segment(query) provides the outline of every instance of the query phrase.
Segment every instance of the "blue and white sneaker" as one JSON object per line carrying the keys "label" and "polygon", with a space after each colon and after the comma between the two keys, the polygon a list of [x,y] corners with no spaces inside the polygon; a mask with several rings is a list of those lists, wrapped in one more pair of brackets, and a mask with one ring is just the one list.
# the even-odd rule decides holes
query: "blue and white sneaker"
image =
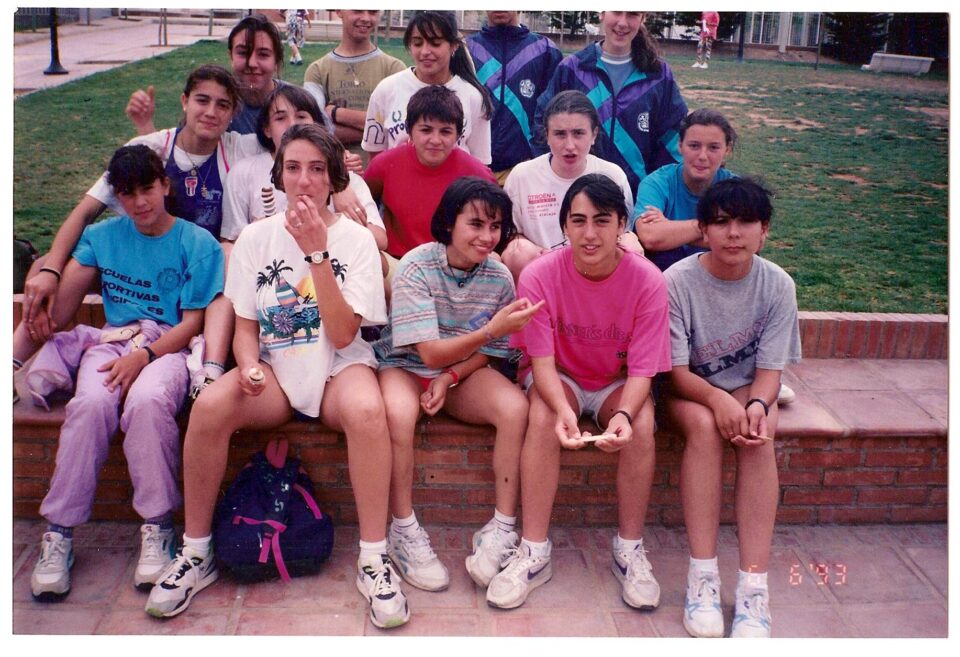
{"label": "blue and white sneaker", "polygon": [[688,581],[683,618],[683,626],[692,637],[722,637],[724,632],[724,620],[721,606],[720,593],[721,581],[718,573],[702,572],[696,569],[691,569],[688,575]]}
{"label": "blue and white sneaker", "polygon": [[769,608],[769,593],[767,589],[753,589],[745,591],[737,591],[731,637],[738,638],[770,638],[771,634],[772,619]]}
{"label": "blue and white sneaker", "polygon": [[157,618],[173,617],[185,611],[196,594],[217,580],[219,574],[216,564],[216,560],[212,551],[203,557],[192,554],[188,548],[183,548],[177,556],[158,577],[151,591],[145,607],[146,613]]}
{"label": "blue and white sneaker", "polygon": [[40,555],[31,575],[31,591],[34,598],[42,602],[54,602],[61,601],[70,591],[70,570],[74,563],[74,553],[72,547],[72,539],[66,538],[59,532],[48,531],[43,534],[40,549]]}
{"label": "blue and white sneaker", "polygon": [[377,627],[387,629],[400,626],[408,622],[410,615],[409,607],[399,584],[399,580],[388,555],[382,554],[365,561],[358,560],[357,588],[370,605],[370,620]]}
{"label": "blue and white sneaker", "polygon": [[480,530],[474,533],[472,541],[474,552],[465,559],[465,568],[472,579],[479,587],[485,587],[489,585],[491,579],[503,568],[502,564],[512,550],[516,548],[518,536],[515,531],[506,532],[497,530],[495,521],[491,520]]}
{"label": "blue and white sneaker", "polygon": [[143,524],[140,529],[141,533],[141,547],[138,563],[134,575],[134,583],[136,588],[140,590],[148,590],[153,587],[157,579],[176,556],[177,542],[173,529],[162,530],[158,524]]}
{"label": "blue and white sneaker", "polygon": [[622,585],[622,597],[625,603],[631,607],[643,610],[653,610],[658,606],[660,597],[660,587],[652,572],[652,567],[646,556],[646,550],[642,544],[633,550],[618,549],[618,543],[615,539],[613,549],[612,571]]}
{"label": "blue and white sneaker", "polygon": [[491,579],[487,589],[486,598],[488,605],[499,608],[508,609],[516,608],[523,604],[531,591],[551,579],[552,573],[549,553],[552,546],[548,541],[547,555],[533,556],[527,546],[523,544],[510,551],[503,563],[505,567]]}
{"label": "blue and white sneaker", "polygon": [[392,525],[388,535],[388,555],[404,580],[415,587],[428,591],[438,591],[446,589],[449,585],[449,574],[446,568],[440,561],[430,544],[430,540],[426,531],[421,526],[411,533],[400,532]]}

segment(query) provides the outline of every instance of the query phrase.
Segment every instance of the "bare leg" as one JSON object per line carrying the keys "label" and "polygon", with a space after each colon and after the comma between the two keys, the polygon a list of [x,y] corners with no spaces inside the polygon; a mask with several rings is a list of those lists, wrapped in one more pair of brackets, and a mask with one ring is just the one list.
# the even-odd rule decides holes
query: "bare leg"
{"label": "bare leg", "polygon": [[481,368],[472,374],[460,385],[448,391],[445,408],[453,417],[472,424],[492,424],[496,430],[493,458],[496,505],[497,510],[508,516],[515,516],[519,493],[519,478],[521,450],[526,429],[529,405],[521,390],[492,368]]}
{"label": "bare leg", "polygon": [[240,374],[237,369],[233,369],[208,387],[195,403],[191,413],[184,445],[183,461],[185,504],[185,535],[195,539],[210,535],[214,508],[226,468],[230,439],[234,432],[242,428],[271,428],[291,419],[291,408],[271,368],[266,364],[261,364],[265,376],[264,391],[255,398],[243,393],[238,382]]}
{"label": "bare leg", "polygon": [[413,512],[412,493],[414,473],[414,441],[416,426],[420,413],[419,397],[422,391],[415,375],[401,368],[389,368],[379,372],[380,389],[386,404],[386,420],[389,430],[392,463],[390,481],[390,510],[395,517],[406,518]]}
{"label": "bare leg", "polygon": [[391,450],[384,400],[377,383],[377,377],[373,370],[361,363],[346,367],[326,384],[321,409],[321,419],[327,427],[346,433],[349,471],[357,509],[361,542],[377,542],[385,538],[390,487]]}
{"label": "bare leg", "polygon": [[509,242],[502,255],[502,260],[511,272],[514,278],[515,284],[519,279],[520,273],[527,265],[541,255],[545,250],[531,241],[521,236],[518,236]]}
{"label": "bare leg", "polygon": [[[562,448],[554,430],[557,414],[541,399],[534,386],[529,389],[530,408],[528,426],[521,454],[521,477],[523,484],[521,488],[523,533],[525,539],[535,542],[547,541],[550,519],[559,479],[560,452]],[[568,401],[575,412],[579,412],[579,406],[568,386],[563,384]]]}

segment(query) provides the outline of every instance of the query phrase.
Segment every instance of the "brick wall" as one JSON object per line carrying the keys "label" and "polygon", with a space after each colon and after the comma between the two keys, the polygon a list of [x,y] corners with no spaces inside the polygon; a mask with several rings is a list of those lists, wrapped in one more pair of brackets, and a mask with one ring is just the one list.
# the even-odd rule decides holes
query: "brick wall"
{"label": "brick wall", "polygon": [[[778,438],[778,461],[781,487],[778,520],[781,524],[916,522],[947,520],[947,437],[816,437],[782,433]],[[418,424],[414,500],[420,518],[426,522],[459,525],[481,524],[487,520],[494,501],[492,463],[493,429],[467,426],[442,417]],[[356,523],[356,512],[348,479],[345,438],[315,424],[292,423],[276,431],[238,434],[232,442],[226,481],[230,482],[251,453],[261,448],[267,439],[286,437],[318,487],[321,506],[339,522]],[[571,526],[616,524],[615,457],[593,449],[562,453],[560,486],[554,508],[553,523]],[[55,424],[18,427],[14,438],[14,516],[35,517],[53,469],[58,429]],[[682,439],[661,431],[657,437],[657,462],[648,521],[666,525],[683,524],[678,486]],[[131,491],[119,437],[114,440],[97,492],[94,516],[98,519],[137,519],[130,505]],[[729,448],[725,459],[722,522],[733,522],[734,453]]]}

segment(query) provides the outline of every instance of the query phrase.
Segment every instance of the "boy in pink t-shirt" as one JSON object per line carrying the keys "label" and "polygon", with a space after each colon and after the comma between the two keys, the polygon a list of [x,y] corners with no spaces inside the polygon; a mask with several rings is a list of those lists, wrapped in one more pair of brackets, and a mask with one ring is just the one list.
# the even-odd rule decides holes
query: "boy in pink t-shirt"
{"label": "boy in pink t-shirt", "polygon": [[[618,452],[619,528],[613,543],[613,572],[621,582],[623,600],[634,608],[651,609],[658,605],[660,590],[645,554],[642,536],[654,469],[654,415],[650,389],[653,376],[671,367],[667,294],[663,276],[655,266],[641,256],[617,247],[628,217],[621,188],[605,175],[591,174],[578,178],[566,193],[560,209],[560,222],[570,246],[545,254],[523,269],[517,293],[535,303],[545,299],[545,306],[511,342],[529,361],[521,375],[530,399],[529,422],[521,457],[522,541],[512,561],[491,581],[487,593],[488,605],[509,609],[522,605],[531,590],[551,579],[549,522],[558,483],[561,448],[580,449],[593,441],[603,451]],[[579,431],[578,421],[581,414],[592,415],[607,437],[600,439]]]}

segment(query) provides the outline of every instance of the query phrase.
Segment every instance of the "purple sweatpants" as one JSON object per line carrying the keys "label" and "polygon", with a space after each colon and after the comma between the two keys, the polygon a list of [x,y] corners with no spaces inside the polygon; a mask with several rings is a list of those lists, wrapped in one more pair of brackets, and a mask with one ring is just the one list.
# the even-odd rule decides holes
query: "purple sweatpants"
{"label": "purple sweatpants", "polygon": [[[49,523],[73,528],[89,519],[94,499],[98,474],[108,455],[109,442],[120,427],[125,434],[123,447],[134,491],[133,508],[144,518],[158,517],[178,507],[182,500],[177,483],[180,460],[180,439],[175,417],[185,399],[189,380],[186,364],[187,350],[162,356],[145,367],[131,386],[120,412],[120,389],[110,392],[104,384],[107,373],[96,370],[104,364],[131,351],[132,341],[90,345],[89,339],[57,339],[58,333],[37,355],[30,374],[48,372],[79,362],[76,378],[76,393],[66,406],[50,489],[40,506],[40,513]],[[142,320],[141,329],[146,338],[144,344],[150,344],[170,328]]]}

